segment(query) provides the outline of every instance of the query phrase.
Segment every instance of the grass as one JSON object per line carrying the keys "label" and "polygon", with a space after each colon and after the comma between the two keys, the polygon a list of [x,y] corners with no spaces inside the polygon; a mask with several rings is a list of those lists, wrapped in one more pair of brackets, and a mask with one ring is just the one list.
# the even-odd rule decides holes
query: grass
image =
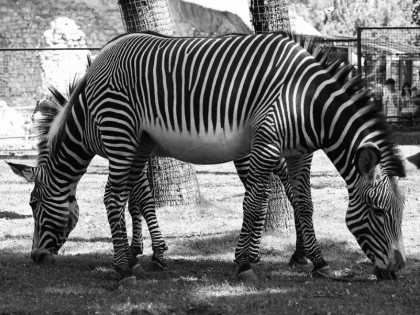
{"label": "grass", "polygon": [[[260,282],[252,284],[243,284],[234,279],[236,265],[232,262],[236,243],[242,220],[242,200],[244,190],[231,163],[214,166],[196,166],[203,201],[200,205],[162,208],[158,210],[160,224],[169,247],[167,254],[168,271],[160,273],[149,273],[132,289],[119,289],[113,269],[111,236],[102,200],[106,178],[106,162],[100,159],[95,160],[79,184],[78,199],[81,212],[79,223],[61,252],[57,263],[52,266],[33,264],[29,257],[32,242],[33,222],[28,203],[32,185],[24,182],[10,171],[5,163],[0,164],[0,192],[3,198],[0,208],[0,314],[198,314],[202,315],[221,314],[418,314],[420,307],[420,281],[419,196],[420,174],[411,174],[400,182],[407,199],[403,229],[407,255],[407,266],[397,282],[376,282],[372,275],[373,266],[367,260],[345,225],[344,218],[347,205],[347,195],[344,183],[323,153],[317,153],[313,163],[312,190],[315,207],[314,221],[318,239],[326,259],[334,270],[353,273],[355,277],[349,282],[314,279],[309,276],[310,267],[305,270],[290,269],[287,264],[294,247],[294,234],[268,233],[264,235],[261,246],[262,262],[254,267]],[[147,228],[144,229],[146,253],[141,260],[143,267],[147,265],[151,252]],[[420,151],[420,147],[403,147],[404,154],[409,155]]]}

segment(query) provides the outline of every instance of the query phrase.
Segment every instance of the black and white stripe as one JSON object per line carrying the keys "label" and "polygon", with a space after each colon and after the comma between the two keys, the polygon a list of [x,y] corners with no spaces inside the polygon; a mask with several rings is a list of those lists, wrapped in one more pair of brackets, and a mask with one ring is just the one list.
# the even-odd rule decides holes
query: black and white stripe
{"label": "black and white stripe", "polygon": [[[68,104],[53,123],[48,139],[50,153],[40,172],[44,187],[39,196],[40,206],[50,216],[66,216],[66,198],[83,174],[92,157],[96,154],[109,158],[109,176],[104,199],[107,210],[114,245],[116,269],[126,278],[131,265],[131,253],[126,236],[123,210],[133,186],[150,155],[169,156],[188,162],[206,164],[242,160],[248,155],[243,224],[234,260],[242,265],[259,261],[259,244],[265,218],[268,193],[267,185],[269,174],[278,168],[282,158],[286,158],[290,187],[297,208],[295,212],[307,256],[316,262],[321,255],[318,251],[312,224],[312,205],[308,193],[309,172],[301,173],[299,169],[313,151],[323,148],[349,186],[350,206],[348,213],[352,218],[369,208],[368,201],[362,198],[360,192],[365,183],[363,173],[354,166],[360,148],[378,150],[385,180],[393,181],[393,177],[403,175],[403,166],[379,113],[369,102],[370,96],[361,90],[360,80],[345,80],[351,68],[336,62],[328,63],[323,49],[314,50],[308,45],[310,53],[295,40],[281,34],[256,35],[213,38],[170,38],[147,32],[121,36],[104,47],[71,97]],[[386,266],[391,239],[396,233],[388,233],[389,237],[377,236],[385,230],[398,230],[399,214],[393,209],[385,209],[389,224],[374,225],[372,217],[362,249],[367,253],[371,253]],[[386,205],[402,205],[399,199]],[[381,194],[383,190],[377,189],[372,195]],[[356,239],[362,237],[355,232]]]}

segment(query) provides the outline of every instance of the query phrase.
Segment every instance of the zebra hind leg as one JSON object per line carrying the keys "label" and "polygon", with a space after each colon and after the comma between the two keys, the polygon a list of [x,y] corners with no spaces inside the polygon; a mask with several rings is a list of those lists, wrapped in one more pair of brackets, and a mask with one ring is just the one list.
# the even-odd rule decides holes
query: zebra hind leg
{"label": "zebra hind leg", "polygon": [[[270,143],[268,134],[265,132],[257,136],[252,146],[248,172],[246,176],[246,190],[243,204],[244,216],[242,227],[235,252],[235,262],[239,265],[236,278],[242,281],[255,281],[257,278],[251,267],[250,263],[258,263],[260,259],[259,248],[266,215],[269,193],[270,195],[269,180],[269,175],[273,170],[280,156],[280,149],[274,144]],[[240,165],[241,161],[237,161],[236,166]]]}

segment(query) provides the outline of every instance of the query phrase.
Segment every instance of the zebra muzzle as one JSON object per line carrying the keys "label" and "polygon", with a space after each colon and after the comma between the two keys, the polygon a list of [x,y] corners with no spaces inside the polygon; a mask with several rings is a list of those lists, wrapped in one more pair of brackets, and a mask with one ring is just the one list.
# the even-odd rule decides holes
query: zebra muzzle
{"label": "zebra muzzle", "polygon": [[33,250],[31,253],[31,259],[36,263],[47,263],[54,264],[56,261],[58,257],[59,256],[55,253],[51,252],[47,250]]}
{"label": "zebra muzzle", "polygon": [[376,267],[374,272],[376,277],[378,281],[385,280],[397,280],[397,275],[395,271],[381,270],[380,268]]}

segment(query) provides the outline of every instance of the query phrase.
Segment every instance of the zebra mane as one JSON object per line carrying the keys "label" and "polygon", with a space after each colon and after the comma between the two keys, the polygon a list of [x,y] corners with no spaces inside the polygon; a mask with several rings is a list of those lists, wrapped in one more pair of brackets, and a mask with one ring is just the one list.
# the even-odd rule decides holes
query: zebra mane
{"label": "zebra mane", "polygon": [[[403,177],[405,176],[405,170],[404,163],[396,143],[395,143],[391,129],[384,116],[381,109],[374,105],[371,91],[365,88],[365,85],[359,75],[349,79],[349,75],[352,71],[354,67],[340,58],[334,57],[331,53],[334,46],[324,43],[322,37],[300,35],[296,34],[281,32],[281,35],[285,36],[294,41],[309,52],[330,74],[342,88],[353,99],[353,107],[359,111],[363,111],[363,115],[379,135],[375,137],[375,142],[380,143],[380,147],[382,156],[381,163],[389,175]],[[86,75],[81,79],[75,80],[71,90],[69,100],[55,92],[52,94],[56,100],[54,105],[48,107],[49,103],[45,103],[45,107],[49,108],[50,114],[41,125],[40,139],[38,147],[39,151],[39,160],[48,153],[55,154],[59,147],[66,137],[65,128],[65,123],[71,113],[71,109],[77,100],[77,96],[86,83]],[[147,34],[168,38],[169,37],[153,32],[141,32]],[[111,40],[108,44],[123,36],[127,35],[126,33]],[[54,109],[58,103],[62,108],[58,110]],[[246,35],[233,34],[232,36],[244,36]]]}
{"label": "zebra mane", "polygon": [[[72,95],[77,95],[78,91],[85,80],[85,76],[81,77],[77,73],[69,83],[67,91],[64,94],[57,90],[57,88],[51,85],[47,87],[51,95],[51,96],[45,98],[39,102],[37,108],[41,115],[35,125],[38,140],[37,145],[38,154],[37,157],[37,165],[40,166],[45,162],[50,153],[54,154],[57,149],[57,146],[62,142],[64,133],[64,123],[70,113],[71,105],[75,103],[70,101]],[[91,59],[88,54],[87,61],[87,70],[91,64]]]}
{"label": "zebra mane", "polygon": [[359,111],[363,111],[366,119],[371,122],[372,129],[378,132],[379,136],[375,137],[375,141],[380,142],[381,156],[381,165],[386,171],[391,176],[405,177],[405,170],[404,161],[393,135],[390,124],[386,120],[384,115],[382,109],[374,104],[372,96],[372,91],[366,88],[366,85],[359,75],[349,79],[349,75],[355,67],[337,56],[331,56],[333,46],[326,43],[322,37],[301,35],[282,32],[282,35],[287,36],[308,51],[336,80],[342,87],[345,92],[352,98],[354,107]]}

